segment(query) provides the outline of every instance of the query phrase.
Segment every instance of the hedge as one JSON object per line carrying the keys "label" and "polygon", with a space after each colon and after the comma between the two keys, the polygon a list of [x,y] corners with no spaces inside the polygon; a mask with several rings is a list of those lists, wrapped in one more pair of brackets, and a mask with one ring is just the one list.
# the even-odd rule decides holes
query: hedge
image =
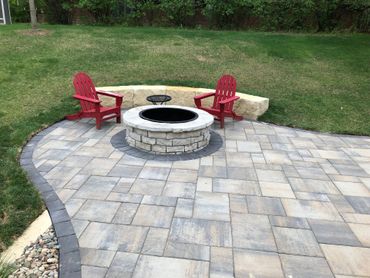
{"label": "hedge", "polygon": [[[229,0],[225,1],[215,0],[36,0],[39,7],[39,12],[45,12],[48,23],[71,23],[78,21],[84,23],[109,24],[149,25],[164,26],[180,26],[193,27],[197,26],[222,29],[248,29],[286,31],[294,30],[313,31],[322,31],[345,30],[364,32],[370,32],[370,0]],[[13,18],[20,21],[28,21],[27,0],[11,0]]]}

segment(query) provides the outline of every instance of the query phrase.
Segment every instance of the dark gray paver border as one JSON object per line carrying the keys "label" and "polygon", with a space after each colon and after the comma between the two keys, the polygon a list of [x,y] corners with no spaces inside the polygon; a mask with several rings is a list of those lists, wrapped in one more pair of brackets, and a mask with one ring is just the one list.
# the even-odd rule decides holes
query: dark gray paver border
{"label": "dark gray paver border", "polygon": [[209,135],[211,135],[209,144],[204,148],[198,151],[191,153],[187,153],[176,155],[158,155],[152,154],[148,152],[143,151],[130,146],[125,139],[126,135],[126,128],[112,136],[111,141],[112,146],[120,151],[135,157],[142,158],[147,160],[166,161],[170,161],[191,160],[201,158],[212,154],[220,149],[223,145],[223,140],[221,136],[217,133],[211,130]]}
{"label": "dark gray paver border", "polygon": [[29,179],[40,193],[50,215],[55,232],[58,239],[59,249],[59,277],[64,278],[81,278],[81,261],[78,240],[73,227],[69,216],[62,201],[59,198],[55,191],[39,172],[34,165],[32,159],[33,152],[37,145],[43,138],[47,134],[60,126],[63,122],[58,122],[40,132],[31,138],[23,148],[20,157],[20,165],[26,172]]}

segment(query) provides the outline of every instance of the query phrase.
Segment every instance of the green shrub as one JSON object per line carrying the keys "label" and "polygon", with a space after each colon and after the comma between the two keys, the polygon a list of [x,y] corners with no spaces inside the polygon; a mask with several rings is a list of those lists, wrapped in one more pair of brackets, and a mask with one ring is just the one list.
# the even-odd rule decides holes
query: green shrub
{"label": "green shrub", "polygon": [[185,25],[191,26],[194,21],[192,20],[195,14],[195,4],[193,0],[162,0],[161,3],[161,9],[172,24],[179,26],[187,26]]}
{"label": "green shrub", "polygon": [[228,1],[210,0],[205,0],[205,5],[203,10],[203,14],[207,17],[211,25],[221,28],[224,27],[230,28],[231,27],[241,27],[247,18],[252,15],[252,9],[254,0],[232,0]]}
{"label": "green shrub", "polygon": [[3,262],[0,258],[0,278],[7,278],[15,271],[15,267],[13,265]]}
{"label": "green shrub", "polygon": [[273,30],[295,30],[310,29],[312,28],[311,24],[310,19],[314,13],[314,6],[315,8],[314,0],[290,0],[282,1],[260,0],[255,0],[253,6],[253,11],[255,15],[259,18],[262,29]]}
{"label": "green shrub", "polygon": [[128,14],[128,19],[129,23],[137,25],[160,25],[164,22],[161,16],[159,16],[161,12],[160,7],[160,1],[152,0],[127,0],[127,5],[129,13]]}
{"label": "green shrub", "polygon": [[[10,11],[13,23],[14,22],[29,22],[30,20],[29,1],[27,0],[11,0],[9,1],[10,7]],[[42,12],[46,7],[47,6],[44,0],[36,0],[35,3],[37,10],[38,13]]]}

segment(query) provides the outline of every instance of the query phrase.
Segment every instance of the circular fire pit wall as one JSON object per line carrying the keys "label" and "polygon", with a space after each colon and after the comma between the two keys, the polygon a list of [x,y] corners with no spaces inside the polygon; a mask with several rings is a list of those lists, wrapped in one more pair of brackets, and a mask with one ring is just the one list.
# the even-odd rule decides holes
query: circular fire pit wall
{"label": "circular fire pit wall", "polygon": [[131,109],[123,115],[123,120],[126,126],[126,140],[130,146],[155,154],[178,154],[194,152],[200,150],[209,144],[210,136],[210,127],[213,122],[213,117],[208,113],[198,109],[178,106],[152,106],[144,106]]}

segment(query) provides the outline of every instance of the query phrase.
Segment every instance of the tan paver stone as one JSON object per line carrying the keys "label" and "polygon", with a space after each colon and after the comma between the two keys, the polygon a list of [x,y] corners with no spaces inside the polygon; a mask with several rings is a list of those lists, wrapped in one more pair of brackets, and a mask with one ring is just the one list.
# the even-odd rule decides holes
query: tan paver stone
{"label": "tan paver stone", "polygon": [[125,202],[132,203],[139,203],[142,201],[143,197],[143,195],[139,194],[129,194],[123,193],[111,192],[106,199],[106,200],[113,201]]}
{"label": "tan paver stone", "polygon": [[256,169],[257,175],[260,182],[271,182],[286,183],[287,181],[287,180],[283,172],[281,171],[268,170]]}
{"label": "tan paver stone", "polygon": [[77,212],[86,200],[84,199],[79,199],[71,198],[65,203],[65,207],[70,217],[73,217]]}
{"label": "tan paver stone", "polygon": [[295,198],[295,196],[289,184],[289,183],[266,182],[260,182],[259,184],[261,189],[262,195],[265,196],[272,197],[291,198]]}
{"label": "tan paver stone", "polygon": [[368,248],[352,247],[348,246],[330,245],[322,244],[320,245],[329,264],[334,273],[339,275],[370,276],[370,249]]}
{"label": "tan paver stone", "polygon": [[169,241],[165,250],[164,256],[169,257],[183,258],[190,259],[208,261],[210,260],[210,248],[209,246],[193,244],[185,243],[181,243],[170,241]]}
{"label": "tan paver stone", "polygon": [[368,224],[370,224],[370,214],[349,213],[348,213],[342,213],[342,217],[344,218],[345,222],[350,223]]}
{"label": "tan paver stone", "polygon": [[174,216],[176,217],[180,217],[191,218],[193,213],[193,208],[194,200],[190,199],[188,199],[178,198],[177,203],[177,204]]}
{"label": "tan paver stone", "polygon": [[247,197],[248,210],[250,213],[257,214],[278,215],[285,216],[285,212],[283,207],[279,198],[268,197],[248,196]]}
{"label": "tan paver stone", "polygon": [[126,154],[118,161],[117,165],[118,164],[123,165],[142,166],[146,163],[146,160],[141,158],[139,158]]}
{"label": "tan paver stone", "polygon": [[106,278],[131,278],[137,262],[139,256],[138,254],[122,252],[117,252],[116,256],[115,256],[113,261],[109,268],[108,272],[107,273]]}
{"label": "tan paver stone", "polygon": [[46,179],[55,179],[59,180],[68,181],[81,170],[81,168],[73,167],[67,167],[57,166],[52,169],[52,170],[48,172],[45,176]]}
{"label": "tan paver stone", "polygon": [[334,277],[325,259],[324,258],[303,256],[280,254],[280,257],[284,271],[287,277],[291,277],[293,278],[297,277],[304,278],[332,278]]}
{"label": "tan paver stone", "polygon": [[361,243],[364,247],[370,247],[370,225],[360,224],[350,223],[348,224]]}
{"label": "tan paver stone", "polygon": [[226,153],[227,165],[229,167],[253,167],[253,162],[248,153],[233,153],[229,152],[231,153]]}
{"label": "tan paver stone", "polygon": [[111,222],[118,209],[120,205],[120,203],[119,202],[115,202],[98,200],[87,200],[79,210],[75,216],[76,219],[92,221],[105,222]]}
{"label": "tan paver stone", "polygon": [[337,221],[343,221],[341,217],[335,208],[332,204],[328,202],[310,201],[303,200],[287,199],[282,199],[282,203],[287,214],[287,216],[300,217],[318,219],[330,220]]}
{"label": "tan paver stone", "polygon": [[132,226],[113,224],[91,222],[87,228],[83,232],[79,240],[80,247],[85,248],[91,248],[108,250],[117,251],[140,252],[149,228],[145,227]]}
{"label": "tan paver stone", "polygon": [[294,191],[303,192],[325,193],[330,194],[340,194],[340,192],[339,191],[331,181],[326,181],[310,179],[293,178],[289,178],[289,182],[291,186]]}
{"label": "tan paver stone", "polygon": [[168,177],[168,181],[179,182],[197,183],[197,171],[192,170],[180,169],[172,169]]}
{"label": "tan paver stone", "polygon": [[256,142],[237,140],[237,151],[240,152],[261,152],[261,150],[260,146],[258,142]]}
{"label": "tan paver stone", "polygon": [[146,238],[143,248],[141,252],[144,254],[153,255],[155,255],[162,256],[165,248],[168,235],[169,231],[168,229],[156,228],[150,228],[150,229]]}
{"label": "tan paver stone", "polygon": [[139,259],[132,278],[175,278],[186,278],[190,277],[195,278],[204,278],[208,277],[209,273],[209,264],[208,262],[174,258],[160,257],[142,255]]}
{"label": "tan paver stone", "polygon": [[230,210],[231,212],[242,213],[248,213],[248,208],[245,196],[239,195],[235,195],[231,194],[229,195],[230,203]]}
{"label": "tan paver stone", "polygon": [[341,160],[344,159],[348,159],[348,157],[344,152],[340,151],[336,151],[320,150],[316,150],[317,154],[321,155],[319,156],[326,159],[337,159]]}
{"label": "tan paver stone", "polygon": [[281,151],[269,150],[264,150],[263,153],[267,164],[277,164],[292,165],[292,161],[291,160],[286,153],[286,152]]}
{"label": "tan paver stone", "polygon": [[344,213],[355,213],[355,211],[353,207],[351,205],[346,199],[343,195],[333,195],[329,194],[327,195],[331,202],[341,214]]}
{"label": "tan paver stone", "polygon": [[141,166],[135,166],[119,164],[116,164],[108,174],[109,176],[116,177],[132,178],[136,178],[142,169]]}
{"label": "tan paver stone", "polygon": [[75,189],[79,189],[86,181],[90,176],[88,175],[84,175],[76,174],[64,187],[64,188]]}
{"label": "tan paver stone", "polygon": [[117,184],[113,189],[113,191],[118,192],[124,193],[128,193],[135,180],[134,178],[121,178]]}
{"label": "tan paver stone", "polygon": [[298,255],[315,256],[322,256],[319,245],[318,244],[313,233],[309,230],[299,229],[286,228],[282,227],[273,227],[273,229],[279,253],[294,254]]}
{"label": "tan paver stone", "polygon": [[198,177],[197,183],[197,187],[196,189],[197,191],[201,191],[212,192],[212,178],[206,177]]}
{"label": "tan paver stone", "polygon": [[73,167],[82,168],[86,166],[93,158],[92,157],[84,156],[76,156],[72,155],[67,157],[65,157],[67,158],[60,162],[59,166],[68,167]]}
{"label": "tan paver stone", "polygon": [[269,216],[270,221],[271,225],[279,227],[295,228],[300,229],[310,229],[310,227],[306,219],[304,218],[293,217],[277,216]]}
{"label": "tan paver stone", "polygon": [[268,217],[264,215],[244,214],[232,213],[232,222],[233,244],[234,248],[245,248],[258,250],[265,251],[277,251],[273,235]]}
{"label": "tan paver stone", "polygon": [[196,160],[179,161],[177,161],[173,162],[173,168],[178,169],[198,170],[200,165],[200,159],[194,159]]}
{"label": "tan paver stone", "polygon": [[242,180],[234,179],[213,179],[213,192],[218,192],[236,194],[261,195],[259,187],[257,182],[253,181]]}
{"label": "tan paver stone", "polygon": [[119,159],[103,158],[93,158],[79,173],[79,174],[90,175],[99,175],[103,176],[108,174],[113,167],[114,167],[118,160]]}
{"label": "tan paver stone", "polygon": [[96,157],[105,158],[109,157],[114,150],[113,147],[107,148],[99,148],[95,146],[91,147],[82,147],[78,149],[78,150],[73,153],[76,155],[85,156]]}
{"label": "tan paver stone", "polygon": [[90,222],[86,220],[82,220],[72,219],[71,221],[75,232],[77,237],[78,238],[79,238],[88,225],[89,223]]}
{"label": "tan paver stone", "polygon": [[313,232],[314,232],[316,238],[319,243],[332,244],[342,245],[357,246],[361,246],[359,241],[346,223],[342,222],[337,222],[324,220],[310,219],[309,218],[309,222]]}
{"label": "tan paver stone", "polygon": [[133,225],[151,226],[153,227],[168,228],[170,227],[172,218],[174,213],[174,209],[173,207],[169,207],[149,205],[140,205],[132,222]]}
{"label": "tan paver stone", "polygon": [[133,218],[136,212],[139,205],[134,203],[122,203],[116,213],[113,219],[113,223],[122,224],[131,224]]}
{"label": "tan paver stone", "polygon": [[231,248],[215,247],[211,247],[211,254],[210,273],[210,277],[213,278],[230,278],[234,277],[233,271],[234,269],[233,264],[234,266],[233,253]]}
{"label": "tan paver stone", "polygon": [[118,181],[119,179],[114,177],[92,176],[80,187],[80,189],[75,193],[74,198],[91,199],[97,199],[104,200],[109,194]]}
{"label": "tan paver stone", "polygon": [[107,271],[107,268],[103,268],[99,267],[82,265],[81,268],[81,274],[82,278],[104,278]]}
{"label": "tan paver stone", "polygon": [[165,181],[159,180],[142,179],[140,178],[141,179],[136,179],[129,192],[132,194],[155,195],[161,195],[162,192],[165,185]]}
{"label": "tan paver stone", "polygon": [[81,263],[85,265],[89,265],[101,267],[109,267],[115,255],[115,251],[101,250],[96,249],[80,248]]}
{"label": "tan paver stone", "polygon": [[77,190],[67,189],[59,189],[61,190],[57,190],[56,192],[60,200],[64,203],[68,201],[74,194]]}
{"label": "tan paver stone", "polygon": [[194,198],[196,187],[194,183],[180,182],[169,182],[171,181],[167,182],[163,190],[163,191],[162,195],[171,197],[190,198]]}
{"label": "tan paver stone", "polygon": [[176,242],[190,243],[206,245],[214,246],[227,247],[231,247],[232,244],[231,227],[229,222],[221,221],[215,221],[199,219],[174,218],[171,226],[170,235],[169,239]]}
{"label": "tan paver stone", "polygon": [[370,197],[370,191],[366,186],[361,183],[345,182],[335,182],[335,184],[339,190],[340,190],[343,195],[354,196]]}
{"label": "tan paver stone", "polygon": [[274,253],[266,252],[255,251],[236,249],[234,252],[235,276],[237,278],[251,277],[278,278],[280,277],[283,278],[284,276],[281,266],[280,260],[278,254]]}
{"label": "tan paver stone", "polygon": [[218,193],[202,192],[197,192],[196,197],[194,203],[194,208],[193,217],[195,218],[213,220],[230,221],[229,208],[229,199],[227,194]]}

